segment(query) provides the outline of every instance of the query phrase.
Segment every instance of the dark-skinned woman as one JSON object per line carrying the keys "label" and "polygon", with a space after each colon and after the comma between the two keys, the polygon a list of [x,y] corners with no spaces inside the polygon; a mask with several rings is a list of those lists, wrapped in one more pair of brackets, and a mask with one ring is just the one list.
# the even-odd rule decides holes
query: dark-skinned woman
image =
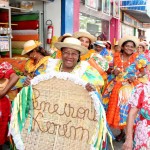
{"label": "dark-skinned woman", "polygon": [[120,141],[124,139],[125,135],[124,129],[126,126],[126,122],[129,108],[128,101],[131,95],[132,89],[133,91],[134,86],[138,85],[142,81],[138,80],[145,75],[145,68],[147,64],[147,60],[143,55],[139,55],[136,51],[136,47],[138,46],[138,40],[136,37],[132,36],[125,36],[119,40],[119,45],[121,48],[121,52],[118,52],[114,53],[113,68],[110,73],[114,76],[113,78],[107,85],[104,91],[103,96],[103,102],[105,106],[107,117],[108,124],[113,128],[120,129],[121,133],[117,136],[116,137],[116,141]]}

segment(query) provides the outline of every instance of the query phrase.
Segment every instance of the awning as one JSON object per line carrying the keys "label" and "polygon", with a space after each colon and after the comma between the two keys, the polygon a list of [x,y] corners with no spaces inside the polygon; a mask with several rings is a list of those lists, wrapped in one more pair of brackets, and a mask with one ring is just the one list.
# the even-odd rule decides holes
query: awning
{"label": "awning", "polygon": [[150,18],[146,12],[145,11],[133,10],[123,10],[122,8],[122,11],[128,14],[142,23],[150,23]]}

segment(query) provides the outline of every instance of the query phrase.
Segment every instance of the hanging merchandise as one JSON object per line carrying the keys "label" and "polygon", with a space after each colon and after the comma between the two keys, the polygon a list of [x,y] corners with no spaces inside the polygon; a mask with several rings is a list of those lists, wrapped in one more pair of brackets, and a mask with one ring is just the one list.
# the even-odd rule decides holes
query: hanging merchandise
{"label": "hanging merchandise", "polygon": [[47,26],[48,24],[47,31],[47,44],[50,44],[52,40],[54,29],[53,24],[52,26],[52,21],[51,20],[47,20],[46,23]]}

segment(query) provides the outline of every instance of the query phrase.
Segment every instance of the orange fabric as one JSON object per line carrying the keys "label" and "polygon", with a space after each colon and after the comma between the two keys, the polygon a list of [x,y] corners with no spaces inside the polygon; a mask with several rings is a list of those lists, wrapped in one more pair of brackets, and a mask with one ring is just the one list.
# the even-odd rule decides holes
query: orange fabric
{"label": "orange fabric", "polygon": [[15,41],[24,41],[33,40],[37,40],[38,42],[39,38],[39,35],[38,34],[36,35],[13,35],[13,36],[12,40]]}
{"label": "orange fabric", "polygon": [[89,50],[88,51],[88,52],[80,57],[81,60],[85,60],[89,59],[92,54],[95,53],[95,50],[91,49]]}
{"label": "orange fabric", "polygon": [[[121,69],[122,65],[121,54],[120,52],[115,52],[114,55],[114,66],[120,67]],[[135,58],[140,54],[136,53],[134,53],[130,56],[129,61],[123,62],[123,68],[126,68],[135,61]],[[130,62],[130,63],[129,64],[129,62]]]}
{"label": "orange fabric", "polygon": [[15,69],[22,71],[20,72],[24,72],[25,68],[25,65],[27,60],[16,59],[6,58],[1,58],[0,60],[0,64],[1,63],[5,61],[11,64],[12,65],[14,70],[17,70]]}
{"label": "orange fabric", "polygon": [[98,66],[93,58],[92,58],[88,60],[89,64],[96,69],[103,78],[104,80],[107,79],[107,73],[106,72],[102,70],[102,68]]}
{"label": "orange fabric", "polygon": [[120,118],[119,113],[120,110],[118,106],[118,92],[122,85],[122,84],[123,83],[119,82],[115,84],[110,97],[108,106],[108,110],[106,114],[108,124],[112,127],[115,128],[120,128],[119,125]]}

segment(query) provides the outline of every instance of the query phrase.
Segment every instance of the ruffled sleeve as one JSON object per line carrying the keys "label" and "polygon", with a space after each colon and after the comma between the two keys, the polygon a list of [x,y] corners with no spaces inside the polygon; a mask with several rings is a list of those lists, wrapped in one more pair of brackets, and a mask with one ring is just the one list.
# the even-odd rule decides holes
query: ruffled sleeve
{"label": "ruffled sleeve", "polygon": [[96,86],[103,86],[104,85],[104,81],[102,77],[96,69],[91,66],[88,66],[86,70],[81,78],[85,81],[86,81]]}

